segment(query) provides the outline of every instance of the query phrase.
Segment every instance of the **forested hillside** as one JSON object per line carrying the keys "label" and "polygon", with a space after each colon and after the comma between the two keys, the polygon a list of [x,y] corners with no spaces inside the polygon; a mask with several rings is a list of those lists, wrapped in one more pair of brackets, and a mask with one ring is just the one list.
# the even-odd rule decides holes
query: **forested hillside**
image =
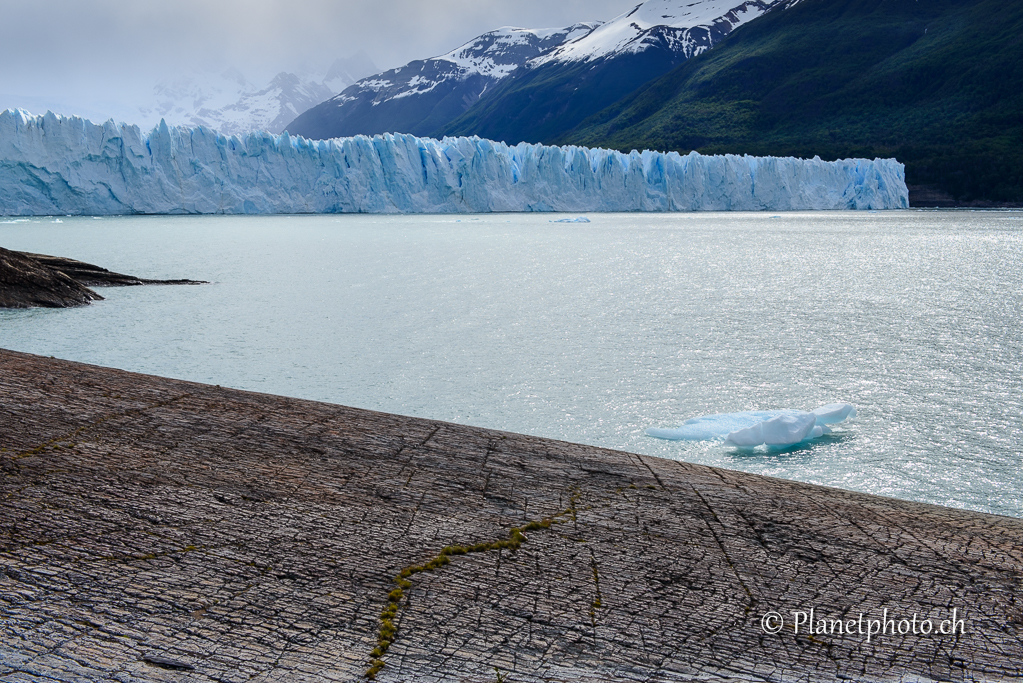
{"label": "forested hillside", "polygon": [[980,202],[1023,202],[1023,3],[982,0],[806,0],[767,14],[739,28],[715,47],[641,88],[551,142],[567,142],[620,149],[697,150],[708,153],[788,154],[823,158],[893,156],[906,164],[912,202],[917,205]]}

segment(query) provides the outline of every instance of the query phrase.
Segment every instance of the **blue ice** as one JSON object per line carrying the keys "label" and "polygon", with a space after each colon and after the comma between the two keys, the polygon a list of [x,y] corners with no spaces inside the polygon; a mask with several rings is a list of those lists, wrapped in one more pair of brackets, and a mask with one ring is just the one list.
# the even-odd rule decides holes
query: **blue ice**
{"label": "blue ice", "polygon": [[751,411],[707,415],[690,419],[675,429],[651,428],[646,431],[647,435],[660,439],[702,441],[722,440],[728,445],[748,448],[764,445],[780,447],[790,446],[819,437],[831,432],[831,426],[855,418],[856,408],[847,402],[822,406],[812,411],[788,410]]}
{"label": "blue ice", "polygon": [[172,127],[164,123],[148,132],[111,121],[99,125],[80,118],[0,110],[0,215],[42,216],[140,214],[473,213],[544,211],[573,216],[561,220],[588,223],[584,213],[638,211],[757,211],[909,208],[904,166],[895,159],[846,159],[829,162],[813,159],[641,152],[622,153],[605,149],[520,143],[514,146],[473,137],[454,137],[437,140],[397,134],[318,140],[259,132],[230,138],[203,127]]}

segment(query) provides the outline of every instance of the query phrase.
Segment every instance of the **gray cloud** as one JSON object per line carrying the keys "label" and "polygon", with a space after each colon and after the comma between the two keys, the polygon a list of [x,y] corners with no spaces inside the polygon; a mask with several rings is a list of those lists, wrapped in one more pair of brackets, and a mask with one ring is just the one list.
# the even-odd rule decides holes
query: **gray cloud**
{"label": "gray cloud", "polygon": [[563,26],[577,21],[610,18],[630,8],[637,0],[372,0],[171,0],[36,0],[29,2],[4,1],[0,24],[0,93],[71,101],[88,96],[93,103],[123,101],[129,93],[151,88],[157,80],[198,67],[236,66],[253,81],[260,81],[281,70],[292,70],[302,63],[319,65],[363,50],[382,68],[394,67],[411,60],[441,54],[483,32],[504,25],[532,27]]}

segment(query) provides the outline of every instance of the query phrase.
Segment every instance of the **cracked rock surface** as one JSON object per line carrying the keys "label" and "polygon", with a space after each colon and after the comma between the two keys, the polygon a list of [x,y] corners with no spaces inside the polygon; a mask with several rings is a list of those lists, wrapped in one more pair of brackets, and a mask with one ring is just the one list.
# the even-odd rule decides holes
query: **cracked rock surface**
{"label": "cracked rock surface", "polygon": [[[381,637],[381,620],[402,570],[432,561],[447,546],[493,544],[531,521],[549,520],[549,527],[529,529],[518,547],[457,554],[411,578],[399,601],[378,681],[835,681],[1019,681],[1023,651],[1023,520],[876,497],[533,437],[227,389],[0,351],[0,681],[363,681]],[[963,633],[874,635],[794,632],[792,613],[812,609],[822,619],[891,619],[947,620],[956,609]],[[786,619],[780,634],[765,634],[760,621],[771,610]]]}

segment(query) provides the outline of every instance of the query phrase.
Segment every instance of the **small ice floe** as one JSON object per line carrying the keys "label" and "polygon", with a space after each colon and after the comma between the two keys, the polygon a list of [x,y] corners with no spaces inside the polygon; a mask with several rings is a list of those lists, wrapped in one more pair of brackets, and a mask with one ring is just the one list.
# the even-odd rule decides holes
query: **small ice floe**
{"label": "small ice floe", "polygon": [[822,406],[810,412],[794,410],[753,411],[709,415],[690,419],[677,428],[671,429],[651,428],[646,431],[647,435],[660,439],[701,441],[710,440],[723,440],[725,444],[742,448],[751,448],[762,445],[777,447],[787,447],[820,437],[832,431],[830,426],[856,418],[856,408],[849,403],[837,403]]}
{"label": "small ice floe", "polygon": [[548,222],[557,223],[591,223],[590,219],[583,217],[578,217],[574,218],[565,218],[554,220]]}
{"label": "small ice floe", "polygon": [[60,219],[58,218],[52,221],[52,222],[56,224],[62,223],[64,222]]}

